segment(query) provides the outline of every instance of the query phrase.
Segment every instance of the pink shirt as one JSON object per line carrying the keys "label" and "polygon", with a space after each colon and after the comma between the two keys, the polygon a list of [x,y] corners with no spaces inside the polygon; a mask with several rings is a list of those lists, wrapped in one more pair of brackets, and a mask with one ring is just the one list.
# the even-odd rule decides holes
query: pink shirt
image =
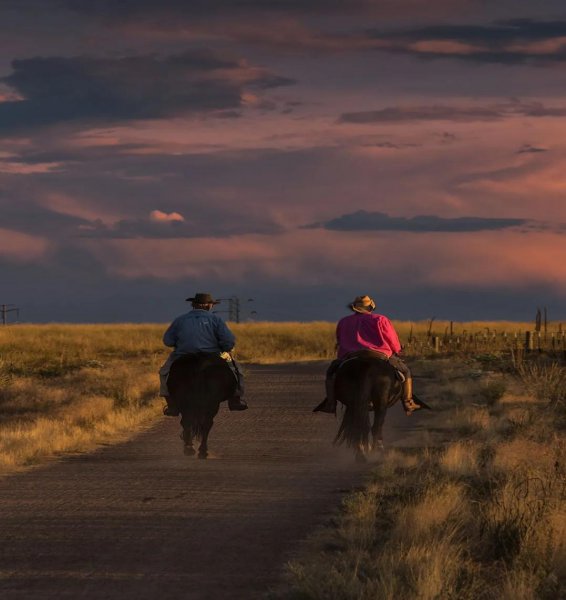
{"label": "pink shirt", "polygon": [[338,322],[336,333],[338,345],[337,357],[340,359],[349,353],[366,349],[370,349],[385,353],[387,357],[400,352],[401,346],[396,331],[388,318],[382,315],[370,313],[355,313],[342,319]]}

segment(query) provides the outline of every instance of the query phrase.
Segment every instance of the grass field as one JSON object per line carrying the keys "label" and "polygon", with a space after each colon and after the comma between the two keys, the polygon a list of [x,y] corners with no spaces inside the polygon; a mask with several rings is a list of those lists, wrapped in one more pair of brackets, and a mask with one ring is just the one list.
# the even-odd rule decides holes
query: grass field
{"label": "grass field", "polygon": [[[564,366],[537,353],[519,364],[510,364],[508,354],[459,353],[448,360],[424,348],[415,369],[433,377],[437,419],[431,431],[431,444],[422,448],[391,450],[379,465],[368,488],[348,498],[338,520],[313,538],[309,552],[289,566],[289,585],[283,596],[304,599],[436,598],[525,600],[533,598],[558,598],[564,581],[566,512],[564,504],[566,485],[565,427],[566,377]],[[161,343],[163,324],[127,325],[22,325],[0,328],[0,473],[8,473],[61,453],[89,450],[100,443],[124,439],[159,417],[162,402],[158,397],[157,369],[169,352]],[[321,359],[328,360],[334,356],[334,324],[322,323],[256,323],[232,325],[238,339],[237,356],[242,361],[264,363]],[[525,332],[531,327],[526,323],[478,323],[452,324],[453,332]],[[403,342],[410,336],[428,339],[436,326],[440,333],[449,323],[395,323]]]}

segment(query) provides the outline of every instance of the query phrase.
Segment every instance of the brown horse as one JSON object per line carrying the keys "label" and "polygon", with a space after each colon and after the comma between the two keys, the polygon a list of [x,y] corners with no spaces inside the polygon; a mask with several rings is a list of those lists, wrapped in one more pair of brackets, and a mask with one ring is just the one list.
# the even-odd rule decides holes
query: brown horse
{"label": "brown horse", "polygon": [[183,428],[182,438],[184,443],[184,454],[194,456],[193,439],[195,437],[201,441],[198,451],[198,457],[205,460],[208,455],[208,437],[221,402],[233,396],[236,390],[237,381],[226,361],[216,355],[200,353],[186,355],[176,360],[171,367],[168,379],[168,388],[173,402],[179,409],[181,413],[181,424]]}
{"label": "brown horse", "polygon": [[[382,429],[387,409],[400,399],[402,394],[402,386],[393,367],[388,361],[370,356],[360,355],[344,361],[336,373],[334,386],[335,396],[346,408],[334,444],[346,443],[350,447],[354,448],[357,462],[365,462],[367,454],[371,448],[376,451],[384,449],[382,433]],[[374,412],[374,425],[370,425],[370,410]],[[372,436],[371,446],[369,439],[370,431]]]}

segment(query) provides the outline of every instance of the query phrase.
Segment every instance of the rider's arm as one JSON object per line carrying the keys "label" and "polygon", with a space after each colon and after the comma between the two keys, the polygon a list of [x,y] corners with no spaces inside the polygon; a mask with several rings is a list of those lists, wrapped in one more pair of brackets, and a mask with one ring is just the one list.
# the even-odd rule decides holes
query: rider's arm
{"label": "rider's arm", "polygon": [[338,353],[339,347],[339,335],[340,323],[341,322],[337,323],[335,335],[336,342],[335,343],[335,349],[336,353]]}
{"label": "rider's arm", "polygon": [[177,342],[177,325],[178,321],[176,318],[171,324],[166,331],[163,336],[163,342],[165,346],[171,347],[175,347]]}
{"label": "rider's arm", "polygon": [[230,352],[234,348],[235,344],[235,337],[228,327],[221,318],[218,318],[216,322],[216,335],[220,349],[224,352]]}
{"label": "rider's arm", "polygon": [[382,338],[389,346],[391,350],[394,354],[398,354],[401,350],[401,345],[397,334],[391,322],[388,318],[382,316],[378,321],[377,325],[380,332]]}

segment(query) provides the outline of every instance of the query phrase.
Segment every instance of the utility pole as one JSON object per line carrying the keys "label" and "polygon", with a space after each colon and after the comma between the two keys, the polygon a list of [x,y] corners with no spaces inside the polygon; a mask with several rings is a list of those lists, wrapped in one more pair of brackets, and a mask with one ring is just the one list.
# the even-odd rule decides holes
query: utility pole
{"label": "utility pole", "polygon": [[[228,310],[214,310],[215,313],[228,313],[228,320],[236,323],[240,323],[241,317],[241,302],[238,296],[234,295],[228,298],[219,298],[219,300],[228,302]],[[249,298],[246,302],[251,302],[255,299]]]}
{"label": "utility pole", "polygon": [[3,325],[7,325],[7,319],[8,313],[12,312],[16,312],[16,320],[19,320],[19,309],[16,305],[12,304],[0,304],[0,311]]}

